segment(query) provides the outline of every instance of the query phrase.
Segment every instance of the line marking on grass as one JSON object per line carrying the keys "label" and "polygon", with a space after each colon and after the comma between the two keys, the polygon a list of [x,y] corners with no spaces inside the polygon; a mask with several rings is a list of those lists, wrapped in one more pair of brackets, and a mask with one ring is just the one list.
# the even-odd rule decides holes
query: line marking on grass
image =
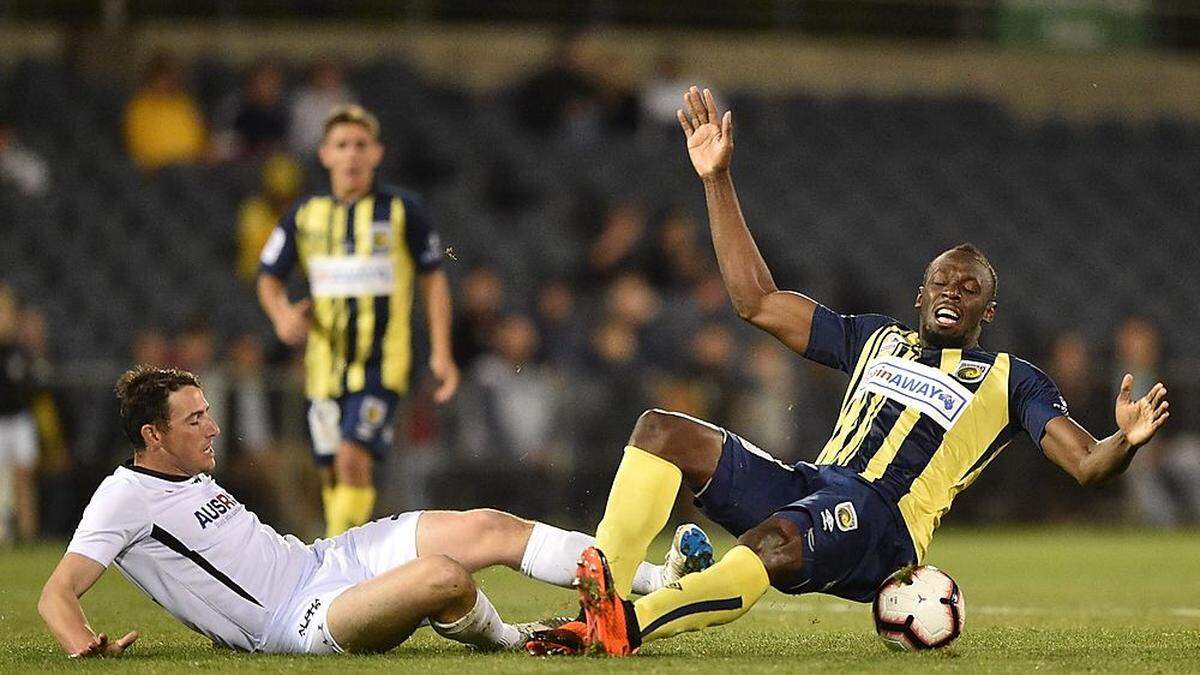
{"label": "line marking on grass", "polygon": [[1179,616],[1192,617],[1200,617],[1200,608],[1190,608],[1182,607],[1180,608],[1174,608],[1170,610],[1171,614]]}

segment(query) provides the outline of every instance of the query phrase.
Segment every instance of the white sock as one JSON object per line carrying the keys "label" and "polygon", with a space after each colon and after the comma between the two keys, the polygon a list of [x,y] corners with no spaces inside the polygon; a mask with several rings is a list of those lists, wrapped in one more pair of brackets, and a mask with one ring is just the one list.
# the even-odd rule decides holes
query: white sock
{"label": "white sock", "polygon": [[512,626],[503,622],[491,602],[481,590],[477,589],[475,606],[466,614],[451,623],[429,622],[434,631],[445,638],[484,649],[507,649],[515,647],[520,640],[520,633]]}
{"label": "white sock", "polygon": [[[578,560],[585,549],[595,545],[595,538],[581,532],[565,530],[539,522],[534,525],[521,562],[521,572],[534,579],[562,587],[570,587],[575,575]],[[644,595],[662,587],[661,567],[644,562],[639,565],[633,583],[633,592]]]}

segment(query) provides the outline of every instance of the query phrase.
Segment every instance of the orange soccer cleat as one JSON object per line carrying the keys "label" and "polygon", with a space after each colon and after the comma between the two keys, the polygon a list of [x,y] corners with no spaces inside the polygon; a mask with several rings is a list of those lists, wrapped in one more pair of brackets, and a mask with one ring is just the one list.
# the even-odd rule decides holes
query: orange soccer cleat
{"label": "orange soccer cleat", "polygon": [[583,654],[586,648],[587,628],[586,623],[581,620],[573,620],[551,629],[537,631],[531,634],[524,647],[528,653],[535,656],[551,656],[560,655],[571,656]]}
{"label": "orange soccer cleat", "polygon": [[597,547],[588,547],[582,554],[578,565],[574,584],[578,591],[586,622],[585,648],[593,652],[615,656],[626,656],[634,654],[642,643],[632,603],[621,598],[613,588],[613,581],[605,555]]}

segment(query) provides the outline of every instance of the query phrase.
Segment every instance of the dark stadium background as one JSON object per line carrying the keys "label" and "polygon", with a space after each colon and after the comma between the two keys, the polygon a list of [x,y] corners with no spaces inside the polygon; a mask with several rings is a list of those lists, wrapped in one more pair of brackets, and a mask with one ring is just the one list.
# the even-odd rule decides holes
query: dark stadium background
{"label": "dark stadium background", "polygon": [[[37,474],[41,535],[67,537],[94,487],[128,452],[117,430],[110,383],[135,360],[159,360],[199,371],[225,431],[217,477],[270,523],[311,536],[319,530],[296,358],[277,345],[238,266],[278,203],[263,196],[264,184],[320,187],[319,167],[287,132],[292,105],[320,62],[342,71],[346,88],[381,117],[388,151],[382,175],[422,194],[442,235],[455,291],[456,347],[465,378],[458,398],[438,409],[420,367],[397,430],[397,449],[382,471],[380,512],[421,507],[497,506],[579,528],[595,523],[628,429],[647,406],[677,408],[730,427],[783,459],[813,459],[831,426],[845,380],[794,358],[736,320],[715,271],[700,191],[669,110],[685,83],[708,84],[734,113],[738,143],[734,169],[747,218],[780,285],[801,290],[843,312],[880,311],[908,320],[924,263],[943,248],[968,240],[988,251],[1000,274],[1000,313],[983,346],[1024,356],[1056,378],[1078,418],[1097,435],[1113,431],[1111,403],[1121,372],[1132,369],[1142,390],[1160,378],[1171,388],[1172,422],[1119,482],[1100,490],[1080,489],[1019,438],[956,503],[949,524],[1085,520],[1175,526],[1200,520],[1200,418],[1196,417],[1200,306],[1200,8],[1195,3],[1020,0],[669,2],[255,1],[163,2],[0,2],[0,281],[21,304],[13,334],[37,355],[35,408],[43,434]],[[124,115],[152,65],[166,56],[182,67],[181,90],[204,115],[206,146],[189,160],[147,170],[127,151]],[[251,81],[265,89],[263,109],[246,113]]]}

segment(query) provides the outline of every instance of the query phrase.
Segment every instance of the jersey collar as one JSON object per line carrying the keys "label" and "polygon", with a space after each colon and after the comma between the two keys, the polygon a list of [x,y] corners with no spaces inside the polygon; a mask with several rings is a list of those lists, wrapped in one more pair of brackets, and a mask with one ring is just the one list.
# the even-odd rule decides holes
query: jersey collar
{"label": "jersey collar", "polygon": [[193,476],[170,475],[140,466],[134,464],[132,458],[121,464],[124,468],[160,479],[175,482],[184,482],[193,478]]}

